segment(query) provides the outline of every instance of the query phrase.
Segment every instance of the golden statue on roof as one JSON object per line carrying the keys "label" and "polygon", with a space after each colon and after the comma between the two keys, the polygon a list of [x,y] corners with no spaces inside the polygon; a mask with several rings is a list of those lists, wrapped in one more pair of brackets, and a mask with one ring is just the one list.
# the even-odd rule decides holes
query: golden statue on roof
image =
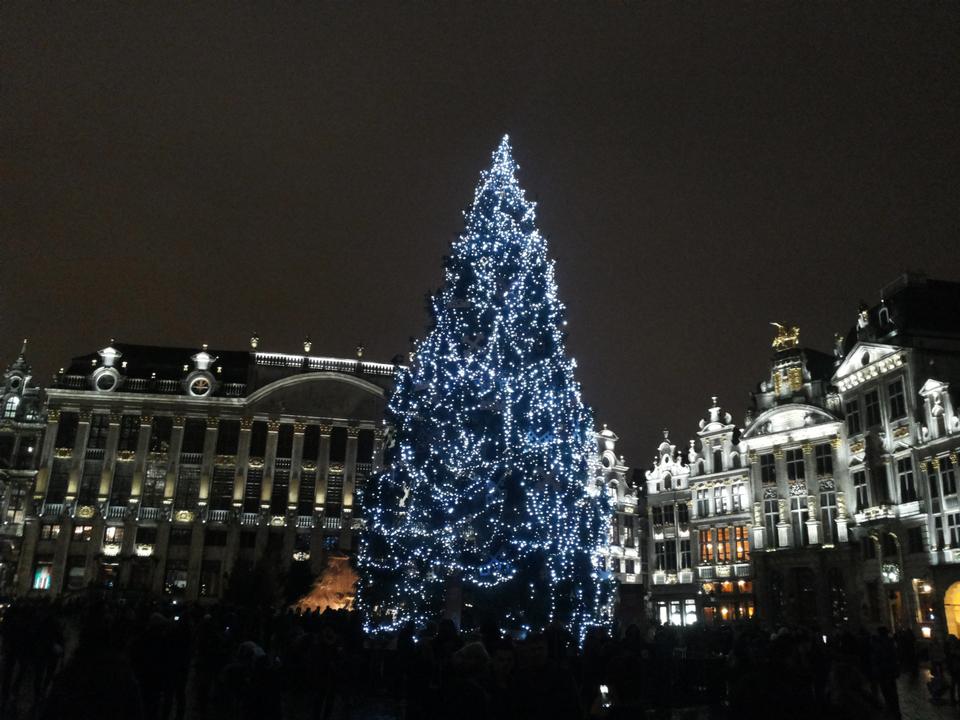
{"label": "golden statue on roof", "polygon": [[772,347],[778,351],[795,348],[799,345],[799,337],[800,329],[796,325],[788,329],[782,324],[775,322],[769,323],[777,329],[777,334],[772,342]]}

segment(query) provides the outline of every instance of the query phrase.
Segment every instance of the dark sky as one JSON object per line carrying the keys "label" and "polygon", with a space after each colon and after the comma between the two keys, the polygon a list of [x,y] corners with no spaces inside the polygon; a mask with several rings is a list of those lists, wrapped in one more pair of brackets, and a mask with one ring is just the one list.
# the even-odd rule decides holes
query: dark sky
{"label": "dark sky", "polygon": [[480,172],[504,131],[511,134],[528,196],[538,199],[540,226],[550,243],[586,398],[621,437],[630,464],[647,464],[665,425],[685,444],[714,393],[741,418],[751,387],[767,372],[772,319],[801,326],[804,343],[829,351],[833,332],[848,327],[862,298],[875,302],[881,287],[907,268],[960,280],[960,3],[444,3],[302,2],[251,6],[3,3],[0,18],[0,264],[0,358],[11,359],[24,335],[41,382],[70,358],[109,341],[243,348],[255,328],[267,349],[294,352],[308,332],[319,354],[349,355],[361,339],[371,359],[388,360],[425,328],[423,294],[441,281],[441,258],[459,230]]}

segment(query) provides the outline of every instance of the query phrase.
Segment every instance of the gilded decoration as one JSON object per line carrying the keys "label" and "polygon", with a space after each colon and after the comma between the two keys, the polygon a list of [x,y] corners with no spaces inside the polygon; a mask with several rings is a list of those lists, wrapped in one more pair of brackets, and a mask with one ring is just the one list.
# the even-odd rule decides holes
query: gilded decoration
{"label": "gilded decoration", "polygon": [[55,423],[59,421],[61,413],[60,409],[49,409],[47,415],[47,423]]}
{"label": "gilded decoration", "polygon": [[259,469],[264,467],[264,459],[259,457],[250,457],[248,461],[248,467],[255,469]]}
{"label": "gilded decoration", "polygon": [[280,421],[274,420],[268,420],[267,427],[269,432],[278,432],[281,424]]}
{"label": "gilded decoration", "polygon": [[76,513],[76,517],[82,519],[89,519],[94,517],[96,513],[95,507],[90,505],[85,505],[77,508]]}
{"label": "gilded decoration", "polygon": [[189,523],[194,521],[195,517],[195,513],[191,511],[187,510],[179,510],[174,513],[174,521],[182,523]]}
{"label": "gilded decoration", "polygon": [[249,431],[252,427],[253,421],[253,417],[244,417],[240,419],[241,425],[241,429]]}
{"label": "gilded decoration", "polygon": [[770,324],[777,328],[777,333],[772,342],[772,348],[778,351],[795,348],[799,346],[799,336],[800,330],[798,326],[794,326],[789,329],[780,323],[774,322]]}
{"label": "gilded decoration", "polygon": [[72,453],[72,448],[56,448],[54,453],[54,457],[58,459],[66,459],[71,457]]}
{"label": "gilded decoration", "polygon": [[129,462],[134,460],[136,455],[135,451],[127,450],[122,450],[117,452],[116,457],[117,461],[122,462]]}

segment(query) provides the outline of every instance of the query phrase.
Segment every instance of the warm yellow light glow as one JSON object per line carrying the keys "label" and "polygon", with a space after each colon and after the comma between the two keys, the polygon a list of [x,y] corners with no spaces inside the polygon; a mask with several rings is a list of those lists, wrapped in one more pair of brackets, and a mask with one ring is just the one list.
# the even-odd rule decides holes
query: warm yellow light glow
{"label": "warm yellow light glow", "polygon": [[322,612],[327,609],[338,609],[352,610],[354,604],[357,576],[350,564],[348,557],[341,555],[330,555],[327,560],[327,565],[322,574],[314,584],[309,593],[299,600],[294,606],[302,611],[317,611]]}
{"label": "warm yellow light glow", "polygon": [[932,628],[928,626],[921,626],[921,632],[923,639],[930,639],[932,636]]}

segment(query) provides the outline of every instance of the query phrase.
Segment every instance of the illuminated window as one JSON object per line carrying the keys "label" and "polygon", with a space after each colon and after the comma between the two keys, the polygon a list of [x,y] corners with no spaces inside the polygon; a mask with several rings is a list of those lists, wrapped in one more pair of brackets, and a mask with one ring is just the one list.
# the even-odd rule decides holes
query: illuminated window
{"label": "illuminated window", "polygon": [[833,491],[822,491],[819,497],[820,502],[821,526],[823,535],[822,542],[827,544],[836,542],[837,538],[837,530],[836,517],[837,513],[836,500],[836,493]]}
{"label": "illuminated window", "polygon": [[708,564],[713,562],[713,557],[712,530],[708,529],[703,529],[699,531],[699,537],[698,544],[701,564]]}
{"label": "illuminated window", "polygon": [[699,489],[697,492],[697,513],[698,517],[706,517],[710,515],[709,498],[709,494],[707,489]]}
{"label": "illuminated window", "polygon": [[731,486],[731,495],[732,509],[735,513],[744,510],[746,503],[746,486],[742,483],[736,483]]}
{"label": "illuminated window", "polygon": [[45,524],[41,526],[41,531],[40,536],[42,540],[48,540],[55,539],[59,536],[61,527],[59,524]]}
{"label": "illuminated window", "polygon": [[848,434],[853,435],[858,434],[862,431],[859,401],[855,398],[845,403],[845,408]]}
{"label": "illuminated window", "polygon": [[766,532],[766,536],[765,547],[772,548],[777,547],[778,543],[777,525],[779,518],[779,504],[777,499],[773,498],[764,499],[764,524]]}
{"label": "illuminated window", "polygon": [[123,539],[124,529],[122,526],[106,526],[104,540],[108,543],[121,543]]}
{"label": "illuminated window", "polygon": [[957,491],[956,471],[956,467],[950,456],[940,457],[940,469],[944,494],[945,496],[956,495]]}
{"label": "illuminated window", "polygon": [[684,602],[684,625],[691,625],[697,623],[696,605],[696,601],[693,599],[686,599]]}
{"label": "illuminated window", "polygon": [[902,379],[898,379],[888,385],[889,408],[891,420],[896,420],[906,416],[906,404],[904,391],[904,387]]}
{"label": "illuminated window", "polygon": [[855,509],[856,512],[863,512],[869,506],[867,488],[866,471],[863,469],[852,471],[852,478],[855,491],[856,502]]}
{"label": "illuminated window", "polygon": [[814,450],[815,454],[816,472],[818,476],[832,476],[833,472],[833,450],[830,443],[822,443],[815,446]]}
{"label": "illuminated window", "polygon": [[714,488],[714,501],[716,514],[724,514],[728,512],[728,502],[726,488],[723,486],[718,486]]}
{"label": "illuminated window", "polygon": [[740,562],[750,561],[750,544],[747,526],[735,526],[735,544],[736,560]]}
{"label": "illuminated window", "polygon": [[785,451],[787,475],[789,481],[801,481],[805,479],[805,471],[803,453],[800,448],[796,448]]}
{"label": "illuminated window", "polygon": [[20,402],[20,397],[14,396],[8,399],[4,405],[3,414],[3,419],[15,419],[18,407]]}
{"label": "illuminated window", "polygon": [[807,523],[809,516],[806,496],[793,496],[791,499],[791,516],[794,538],[794,545],[799,546],[805,546],[809,543]]}
{"label": "illuminated window", "polygon": [[89,542],[92,538],[93,526],[87,525],[79,525],[74,527],[74,540],[76,541]]}
{"label": "illuminated window", "polygon": [[36,590],[46,591],[50,589],[52,576],[52,565],[47,563],[37,564],[35,571],[32,588]]}
{"label": "illuminated window", "polygon": [[718,562],[723,563],[728,563],[731,559],[731,533],[730,528],[716,528],[717,538],[716,553]]}
{"label": "illuminated window", "polygon": [[776,467],[774,455],[771,453],[766,453],[759,456],[759,460],[761,477],[761,481],[765,484],[776,483]]}
{"label": "illuminated window", "polygon": [[879,391],[874,390],[869,392],[864,397],[865,403],[866,427],[872,427],[881,424],[881,417]]}
{"label": "illuminated window", "polygon": [[897,473],[900,491],[900,502],[904,503],[916,501],[917,497],[913,471],[912,458],[908,457],[897,460]]}

